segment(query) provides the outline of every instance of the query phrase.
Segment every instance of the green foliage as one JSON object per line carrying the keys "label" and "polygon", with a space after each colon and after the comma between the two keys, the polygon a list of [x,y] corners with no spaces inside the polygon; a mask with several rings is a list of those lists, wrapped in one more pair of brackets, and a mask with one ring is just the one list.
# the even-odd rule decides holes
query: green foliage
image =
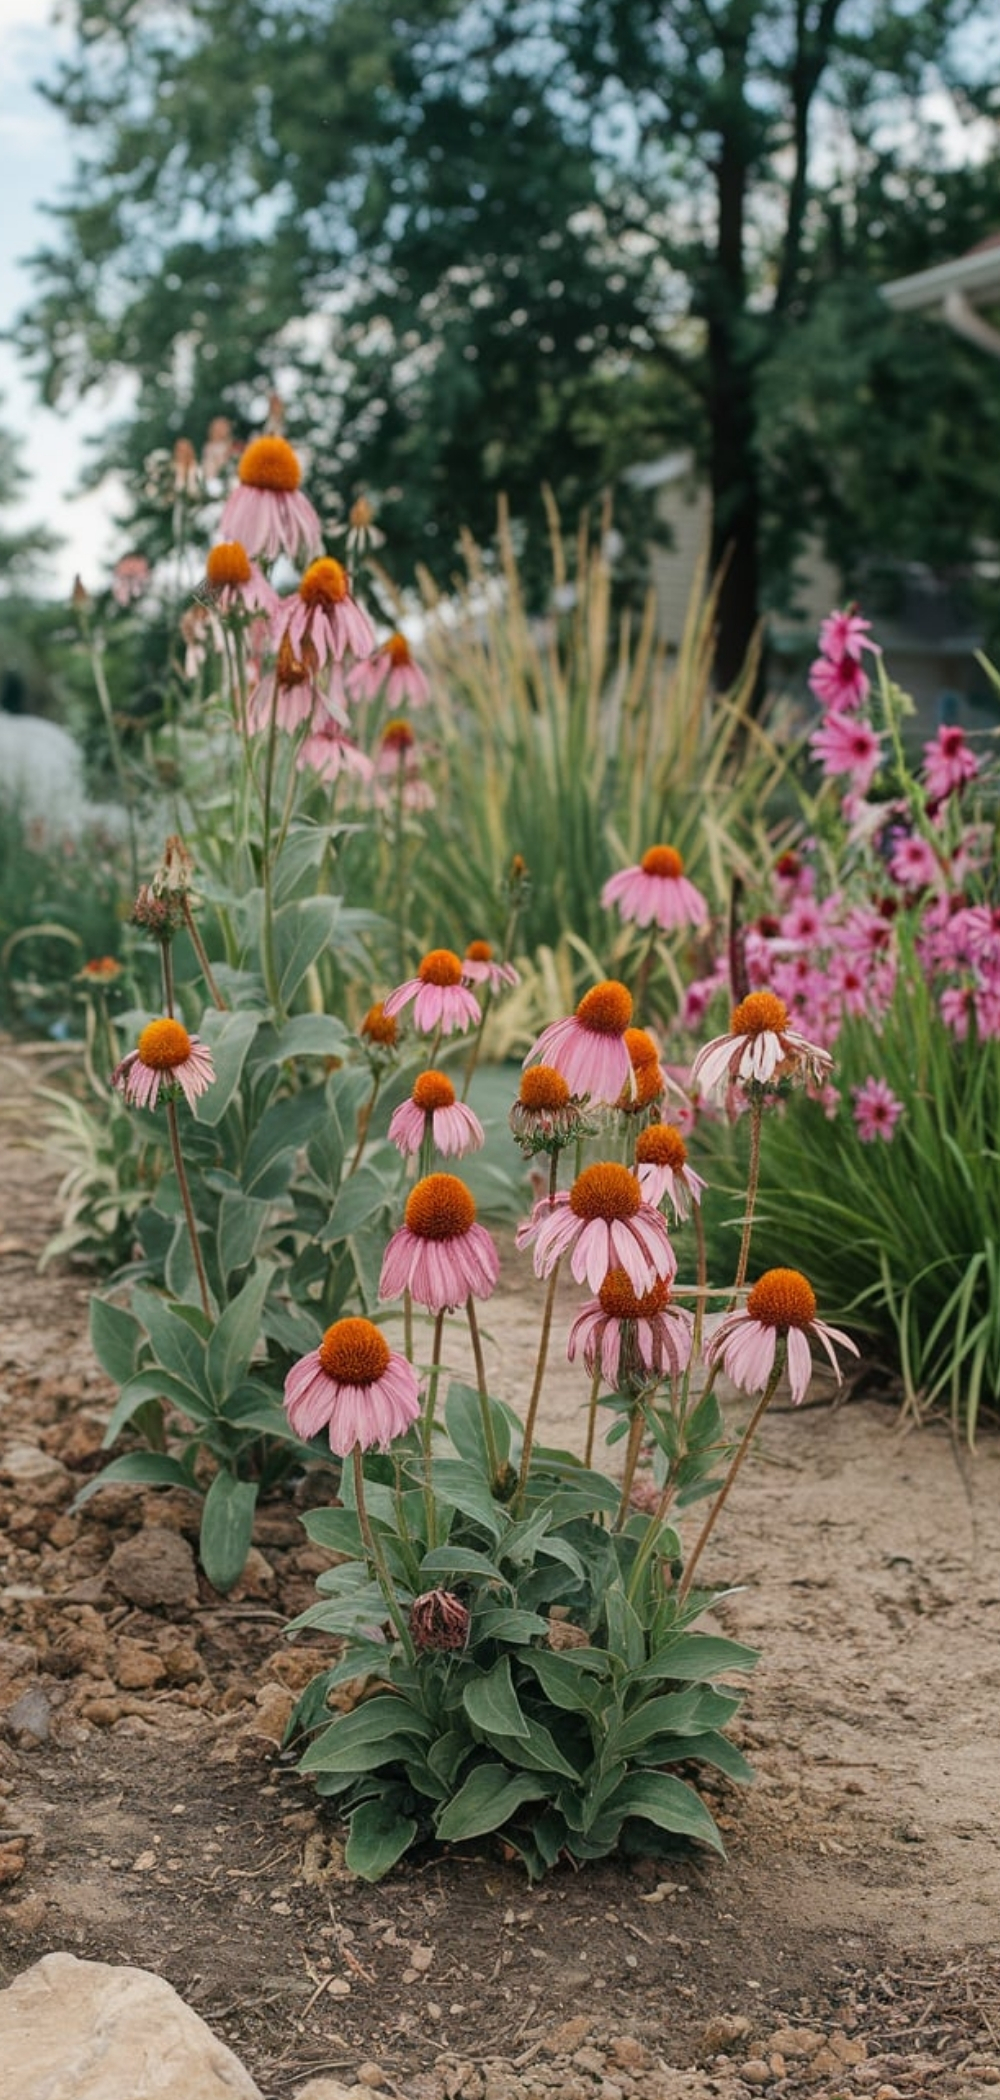
{"label": "green foliage", "polygon": [[84,999],[76,974],[89,959],[118,954],[121,944],[121,891],[124,871],[121,850],[100,825],[82,829],[78,836],[53,838],[44,836],[41,827],[28,824],[8,802],[0,799],[0,1017],[7,1026],[20,1026],[41,1033],[58,1023],[66,1033],[82,1032]]}
{"label": "green foliage", "polygon": [[[56,238],[38,259],[39,295],[20,332],[50,400],[99,384],[112,362],[135,375],[138,398],[124,437],[134,467],[187,428],[197,443],[221,409],[245,426],[279,373],[300,436],[324,439],[324,500],[340,505],[361,487],[378,492],[404,575],[423,560],[445,581],[461,529],[487,540],[500,492],[523,530],[531,594],[545,570],[537,487],[547,479],[570,515],[635,459],[693,443],[714,497],[713,569],[735,540],[719,603],[721,683],[736,677],[761,603],[782,598],[795,545],[832,499],[838,545],[905,554],[923,516],[922,560],[934,559],[990,496],[987,446],[949,516],[932,500],[938,447],[918,450],[929,407],[967,399],[975,428],[993,385],[944,328],[934,337],[942,384],[907,317],[880,322],[871,354],[858,343],[858,305],[869,322],[874,284],[971,246],[997,223],[996,156],[956,171],[941,98],[992,123],[986,10],[969,0],[817,7],[639,0],[639,5],[517,8],[470,0],[398,10],[346,0],[319,9],[308,0],[206,0],[165,31],[155,12],[79,0],[77,49],[55,77],[50,97],[80,141],[80,178],[55,208]],[[875,416],[896,501],[872,511],[863,466]],[[831,336],[819,397],[806,383],[818,309]],[[847,472],[841,485],[818,458],[839,458],[845,429]],[[806,445],[809,472],[790,469],[791,438]],[[136,523],[157,544],[157,520],[148,505]]]}
{"label": "green foliage", "polygon": [[[453,1385],[446,1407],[448,1436],[430,1458],[416,1431],[394,1444],[392,1461],[369,1461],[364,1491],[375,1554],[365,1556],[347,1480],[344,1509],[308,1513],[309,1536],[346,1557],[318,1582],[322,1599],[293,1624],[341,1636],[344,1655],[305,1689],[289,1731],[311,1737],[300,1764],[348,1823],[347,1864],[362,1878],[377,1882],[415,1842],[451,1843],[498,1834],[537,1880],[560,1858],[581,1864],[621,1846],[656,1853],[689,1839],[723,1850],[712,1815],[692,1781],[699,1764],[745,1781],[750,1769],[723,1733],[743,1695],[721,1679],[753,1668],[755,1652],[718,1636],[687,1631],[709,1600],[696,1592],[678,1605],[667,1572],[681,1551],[677,1534],[662,1519],[633,1517],[607,1525],[620,1496],[613,1482],[561,1455],[536,1448],[527,1469],[523,1504],[490,1477],[476,1392]],[[367,1679],[363,1703],[331,1719],[325,1700],[334,1686],[359,1675]],[[522,1457],[521,1423],[492,1403],[496,1437],[515,1468]],[[374,1642],[371,1628],[386,1615],[386,1598],[398,1637]],[[441,1612],[450,1613],[448,1645],[437,1645]]]}

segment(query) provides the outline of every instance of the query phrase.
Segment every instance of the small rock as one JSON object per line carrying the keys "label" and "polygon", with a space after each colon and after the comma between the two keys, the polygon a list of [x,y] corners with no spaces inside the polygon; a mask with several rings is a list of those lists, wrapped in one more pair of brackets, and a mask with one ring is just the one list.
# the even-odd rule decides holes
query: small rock
{"label": "small rock", "polygon": [[375,2062],[364,2062],[358,2067],[357,2078],[359,2085],[378,2091],[389,2083],[387,2075],[379,2064]]}
{"label": "small rock", "polygon": [[27,1856],[27,1840],[22,1837],[0,1842],[0,1888],[9,1887],[19,1879],[25,1868]]}
{"label": "small rock", "polygon": [[810,2058],[826,2044],[826,2037],[823,2033],[804,2028],[783,2027],[773,2032],[767,2039],[765,2047],[768,2054],[777,2053],[790,2060]]}
{"label": "small rock", "polygon": [[27,2096],[59,2091],[73,2094],[73,2100],[110,2100],[154,2092],[163,2100],[261,2100],[259,2090],[241,2064],[164,1980],[140,1969],[79,1960],[63,1952],[47,1954],[0,1993],[0,2100],[27,2100]]}
{"label": "small rock", "polygon": [[630,2035],[621,2035],[613,2038],[607,2045],[607,2056],[615,2066],[628,2071],[636,2071],[648,2068],[652,2061],[651,2053],[640,2040]]}
{"label": "small rock", "polygon": [[276,1579],[275,1571],[272,1565],[258,1548],[250,1546],[241,1575],[227,1593],[227,1602],[234,1603],[266,1597],[274,1590]]}
{"label": "small rock", "polygon": [[8,1447],[0,1464],[0,1475],[14,1483],[22,1496],[34,1503],[55,1500],[63,1490],[68,1490],[70,1478],[67,1468],[57,1459],[33,1444],[12,1444]]}
{"label": "small rock", "polygon": [[5,1908],[5,1921],[15,1933],[28,1937],[42,1927],[48,1914],[48,1906],[44,1897],[37,1893],[31,1893]]}
{"label": "small rock", "polygon": [[165,1609],[190,1608],[199,1601],[195,1558],[191,1546],[181,1534],[159,1526],[148,1526],[118,1546],[110,1558],[109,1571],[116,1588],[127,1601],[143,1609]]}
{"label": "small rock", "polygon": [[605,2058],[602,2052],[590,2046],[586,2046],[575,2052],[572,2058],[573,2065],[578,2069],[598,2077],[602,2077],[605,2069]]}
{"label": "small rock", "polygon": [[47,1741],[50,1733],[51,1708],[50,1701],[39,1686],[32,1685],[14,1702],[0,1721],[1,1731],[25,1749]]}
{"label": "small rock", "polygon": [[895,1827],[893,1834],[899,1841],[911,1844],[924,1844],[927,1840],[927,1831],[912,1818]]}
{"label": "small rock", "polygon": [[540,2044],[543,2054],[554,2057],[569,2054],[584,2043],[591,2025],[590,2015],[578,2015],[566,2020],[548,2032]]}
{"label": "small rock", "polygon": [[772,2082],[772,2073],[768,2063],[757,2058],[752,2058],[741,2064],[739,2068],[739,2075],[747,2085],[754,2087],[763,2087]]}
{"label": "small rock", "polygon": [[292,1693],[283,1686],[267,1683],[255,1694],[255,1709],[250,1715],[246,1724],[247,1733],[264,1739],[269,1743],[280,1746],[295,1702]]}
{"label": "small rock", "polygon": [[167,1674],[161,1659],[154,1650],[138,1641],[123,1636],[115,1646],[111,1663],[112,1675],[120,1687],[127,1689],[149,1689],[163,1682]]}
{"label": "small rock", "polygon": [[[751,2023],[746,2016],[733,2014],[720,2014],[709,2021],[702,2031],[699,2043],[701,2053],[707,2057],[731,2050],[734,2044],[744,2040],[749,2035]],[[772,2037],[770,2047],[776,2043],[778,2037]]]}
{"label": "small rock", "polygon": [[173,1642],[161,1649],[160,1658],[167,1678],[172,1684],[181,1685],[198,1681],[205,1676],[205,1667],[197,1650],[191,1642]]}
{"label": "small rock", "polygon": [[358,2100],[357,2087],[348,2088],[335,2078],[319,2077],[298,2088],[294,2096],[294,2100]]}
{"label": "small rock", "polygon": [[840,2064],[853,2067],[862,2064],[867,2056],[867,2047],[863,2040],[848,2037],[842,2030],[835,2030],[829,2037],[829,2048]]}

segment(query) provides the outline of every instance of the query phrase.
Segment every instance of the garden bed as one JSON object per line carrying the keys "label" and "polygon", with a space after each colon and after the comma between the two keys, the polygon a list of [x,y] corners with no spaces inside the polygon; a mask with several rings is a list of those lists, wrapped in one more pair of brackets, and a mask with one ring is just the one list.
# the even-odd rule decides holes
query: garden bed
{"label": "garden bed", "polygon": [[[533,1888],[490,1842],[415,1859],[373,1889],[346,1875],[335,1825],[279,1746],[294,1693],[327,1652],[321,1636],[289,1647],[282,1628],[309,1601],[324,1554],[307,1543],[290,1503],[265,1505],[245,1578],[223,1599],[194,1570],[197,1514],[184,1498],[113,1485],[74,1516],[71,1500],[94,1469],[112,1392],[88,1350],[86,1277],[35,1265],[56,1218],[57,1172],[25,1146],[39,1122],[31,1097],[41,1055],[2,1048],[4,1312],[0,1342],[0,1760],[0,1975],[6,1981],[51,1948],[161,1972],[241,2056],[270,2100],[324,2071],[351,2083],[366,2064],[409,2100],[534,2100],[555,2091],[574,2100],[744,2094],[981,2093],[1000,2088],[1000,1837],[994,1815],[1000,1602],[1000,1443],[989,1429],[973,1458],[939,1425],[914,1431],[859,1381],[848,1398],[769,1414],[752,1464],[712,1546],[711,1576],[739,1587],[717,1614],[725,1631],[762,1649],[739,1737],[758,1774],[754,1788],[712,1796],[729,1861],[682,1848],[671,1862],[604,1863]],[[526,1345],[522,1292],[536,1289],[523,1268],[487,1308],[500,1390]],[[560,1366],[546,1390],[544,1430],[569,1438],[582,1411],[580,1376]]]}

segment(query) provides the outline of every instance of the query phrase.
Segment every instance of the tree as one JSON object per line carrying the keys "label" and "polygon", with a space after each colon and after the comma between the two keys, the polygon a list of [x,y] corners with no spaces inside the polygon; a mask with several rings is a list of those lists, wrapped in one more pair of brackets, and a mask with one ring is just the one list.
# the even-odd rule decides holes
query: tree
{"label": "tree", "polygon": [[[964,111],[989,112],[972,38],[960,67],[959,29],[988,13],[969,0],[536,0],[414,0],[403,15],[392,0],[187,0],[166,15],[149,0],[78,0],[79,50],[50,93],[84,143],[73,198],[57,208],[58,239],[36,260],[41,291],[20,332],[50,400],[86,389],[120,366],[139,382],[127,428],[109,434],[109,451],[133,460],[224,410],[251,428],[272,385],[289,398],[292,433],[312,440],[328,500],[376,491],[398,560],[448,561],[461,525],[488,537],[499,490],[526,522],[545,478],[571,513],[626,464],[683,439],[697,446],[712,485],[716,561],[726,557],[718,653],[719,680],[735,675],[767,591],[778,585],[813,508],[827,506],[821,429],[811,433],[801,352],[852,323],[847,289],[894,273],[907,247],[926,262],[948,249],[952,179],[927,97],[932,87]],[[990,231],[1000,192],[994,164],[973,209],[964,193],[963,231]],[[865,459],[868,416],[836,396],[838,442]],[[878,318],[878,357],[911,366],[909,323]],[[922,401],[901,386],[888,419],[910,449]],[[848,478],[837,529],[859,548],[866,528]],[[809,473],[775,453],[775,428],[797,433]],[[958,387],[985,384],[942,338]]]}

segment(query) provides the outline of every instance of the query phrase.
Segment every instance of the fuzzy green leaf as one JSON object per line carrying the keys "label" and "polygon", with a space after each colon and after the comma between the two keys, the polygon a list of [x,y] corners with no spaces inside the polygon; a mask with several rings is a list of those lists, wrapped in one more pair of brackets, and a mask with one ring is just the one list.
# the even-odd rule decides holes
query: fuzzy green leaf
{"label": "fuzzy green leaf", "polygon": [[217,1591],[225,1594],[238,1579],[243,1570],[251,1542],[258,1483],[240,1480],[223,1468],[216,1475],[208,1491],[203,1508],[199,1548],[201,1562],[208,1580]]}
{"label": "fuzzy green leaf", "polygon": [[513,1775],[502,1763],[489,1763],[476,1767],[453,1798],[441,1811],[436,1824],[437,1837],[444,1842],[455,1842],[483,1835],[497,1829],[527,1801],[544,1798],[549,1791],[545,1783],[524,1773]]}
{"label": "fuzzy green leaf", "polygon": [[417,1833],[418,1825],[415,1819],[401,1814],[381,1797],[359,1804],[349,1819],[350,1827],[344,1855],[345,1863],[351,1872],[370,1883],[379,1881],[403,1855]]}

